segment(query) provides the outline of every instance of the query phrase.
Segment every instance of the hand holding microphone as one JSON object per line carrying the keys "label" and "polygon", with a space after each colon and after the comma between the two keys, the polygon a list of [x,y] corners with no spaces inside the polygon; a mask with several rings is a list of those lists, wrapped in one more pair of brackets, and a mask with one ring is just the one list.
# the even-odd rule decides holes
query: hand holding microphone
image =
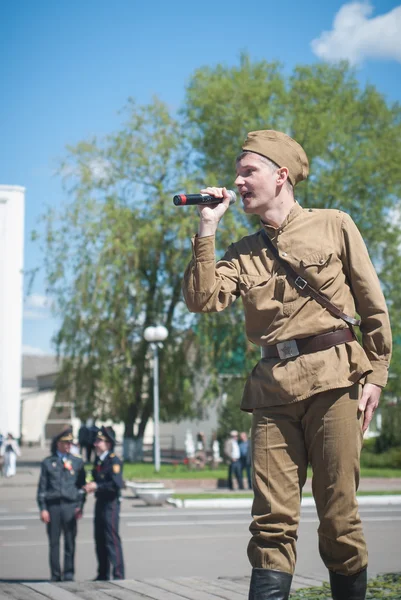
{"label": "hand holding microphone", "polygon": [[[201,193],[197,194],[183,194],[175,195],[173,198],[174,205],[179,206],[208,205],[220,204],[224,201],[224,197],[218,197],[208,193]],[[227,194],[230,196],[230,200],[229,205],[233,204],[236,200],[236,193],[231,190],[227,190]],[[222,190],[222,188],[213,188],[216,190]]]}
{"label": "hand holding microphone", "polygon": [[218,223],[231,204],[236,201],[236,193],[225,188],[208,187],[201,190],[201,194],[183,195],[174,196],[174,203],[176,206],[197,205],[200,217],[198,232],[198,237],[204,237],[214,235],[217,229]]}

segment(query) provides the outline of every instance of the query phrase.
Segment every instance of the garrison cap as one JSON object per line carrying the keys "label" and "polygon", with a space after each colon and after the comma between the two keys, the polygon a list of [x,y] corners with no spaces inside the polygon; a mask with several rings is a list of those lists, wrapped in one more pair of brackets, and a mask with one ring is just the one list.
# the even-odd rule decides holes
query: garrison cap
{"label": "garrison cap", "polygon": [[116,442],[112,429],[109,427],[102,426],[98,432],[97,437],[97,439],[100,439],[108,442],[112,444],[113,448],[115,446]]}
{"label": "garrison cap", "polygon": [[60,441],[67,442],[73,442],[72,427],[68,427],[55,436],[54,435],[53,442],[55,444]]}
{"label": "garrison cap", "polygon": [[273,130],[260,130],[247,133],[247,137],[242,147],[242,150],[257,153],[273,161],[280,167],[287,167],[289,171],[289,179],[293,186],[307,178],[309,171],[309,163],[305,152],[300,144],[287,135],[281,132]]}

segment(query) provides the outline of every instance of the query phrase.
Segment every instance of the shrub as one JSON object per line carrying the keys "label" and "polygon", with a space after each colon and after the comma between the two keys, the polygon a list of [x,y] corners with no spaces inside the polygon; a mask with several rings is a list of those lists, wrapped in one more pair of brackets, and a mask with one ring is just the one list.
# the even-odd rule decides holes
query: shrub
{"label": "shrub", "polygon": [[361,467],[366,468],[401,468],[401,447],[397,447],[382,453],[375,453],[371,451],[364,449],[361,455]]}
{"label": "shrub", "polygon": [[382,432],[375,440],[375,450],[379,453],[384,452],[395,447],[401,447],[401,402],[391,402],[383,405],[381,409],[382,419]]}

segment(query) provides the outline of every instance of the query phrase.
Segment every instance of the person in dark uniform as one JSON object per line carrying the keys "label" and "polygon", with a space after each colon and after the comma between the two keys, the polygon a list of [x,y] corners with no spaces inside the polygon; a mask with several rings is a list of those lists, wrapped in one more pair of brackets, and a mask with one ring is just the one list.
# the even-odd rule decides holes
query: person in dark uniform
{"label": "person in dark uniform", "polygon": [[124,565],[121,541],[119,534],[120,494],[124,485],[122,475],[122,462],[113,451],[116,441],[110,427],[100,427],[95,444],[96,458],[92,472],[93,481],[86,484],[85,489],[88,493],[95,492],[96,499],[94,527],[95,543],[98,562],[98,572],[96,580],[104,581],[110,579],[110,564],[113,568],[113,576],[114,580],[124,579]]}
{"label": "person in dark uniform", "polygon": [[87,461],[88,463],[92,462],[91,458],[92,454],[95,450],[95,444],[97,437],[99,431],[100,431],[99,427],[97,427],[94,422],[88,429],[88,439],[86,447],[86,451]]}
{"label": "person in dark uniform", "polygon": [[83,458],[85,454],[87,458],[88,456],[88,451],[89,439],[90,435],[89,428],[83,423],[80,428],[78,432],[78,442],[80,450],[82,456]]}
{"label": "person in dark uniform", "polygon": [[74,566],[75,540],[77,532],[77,522],[82,516],[85,494],[84,487],[86,479],[84,464],[82,457],[70,454],[71,443],[73,439],[72,428],[67,428],[53,438],[51,449],[51,455],[43,460],[41,464],[41,471],[37,493],[37,502],[39,507],[41,520],[47,525],[47,532],[49,540],[49,557],[51,573],[51,581],[61,581],[60,554],[60,537],[62,531],[64,535],[64,581],[74,581]]}

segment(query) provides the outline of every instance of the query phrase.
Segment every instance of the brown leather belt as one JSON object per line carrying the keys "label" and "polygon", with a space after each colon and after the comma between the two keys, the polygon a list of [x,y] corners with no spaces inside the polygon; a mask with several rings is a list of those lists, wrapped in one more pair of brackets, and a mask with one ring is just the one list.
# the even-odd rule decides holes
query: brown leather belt
{"label": "brown leather belt", "polygon": [[351,329],[344,328],[336,331],[300,339],[288,340],[275,345],[261,346],[261,354],[262,358],[279,358],[283,360],[295,357],[302,354],[308,354],[327,349],[334,346],[355,340],[355,336]]}

